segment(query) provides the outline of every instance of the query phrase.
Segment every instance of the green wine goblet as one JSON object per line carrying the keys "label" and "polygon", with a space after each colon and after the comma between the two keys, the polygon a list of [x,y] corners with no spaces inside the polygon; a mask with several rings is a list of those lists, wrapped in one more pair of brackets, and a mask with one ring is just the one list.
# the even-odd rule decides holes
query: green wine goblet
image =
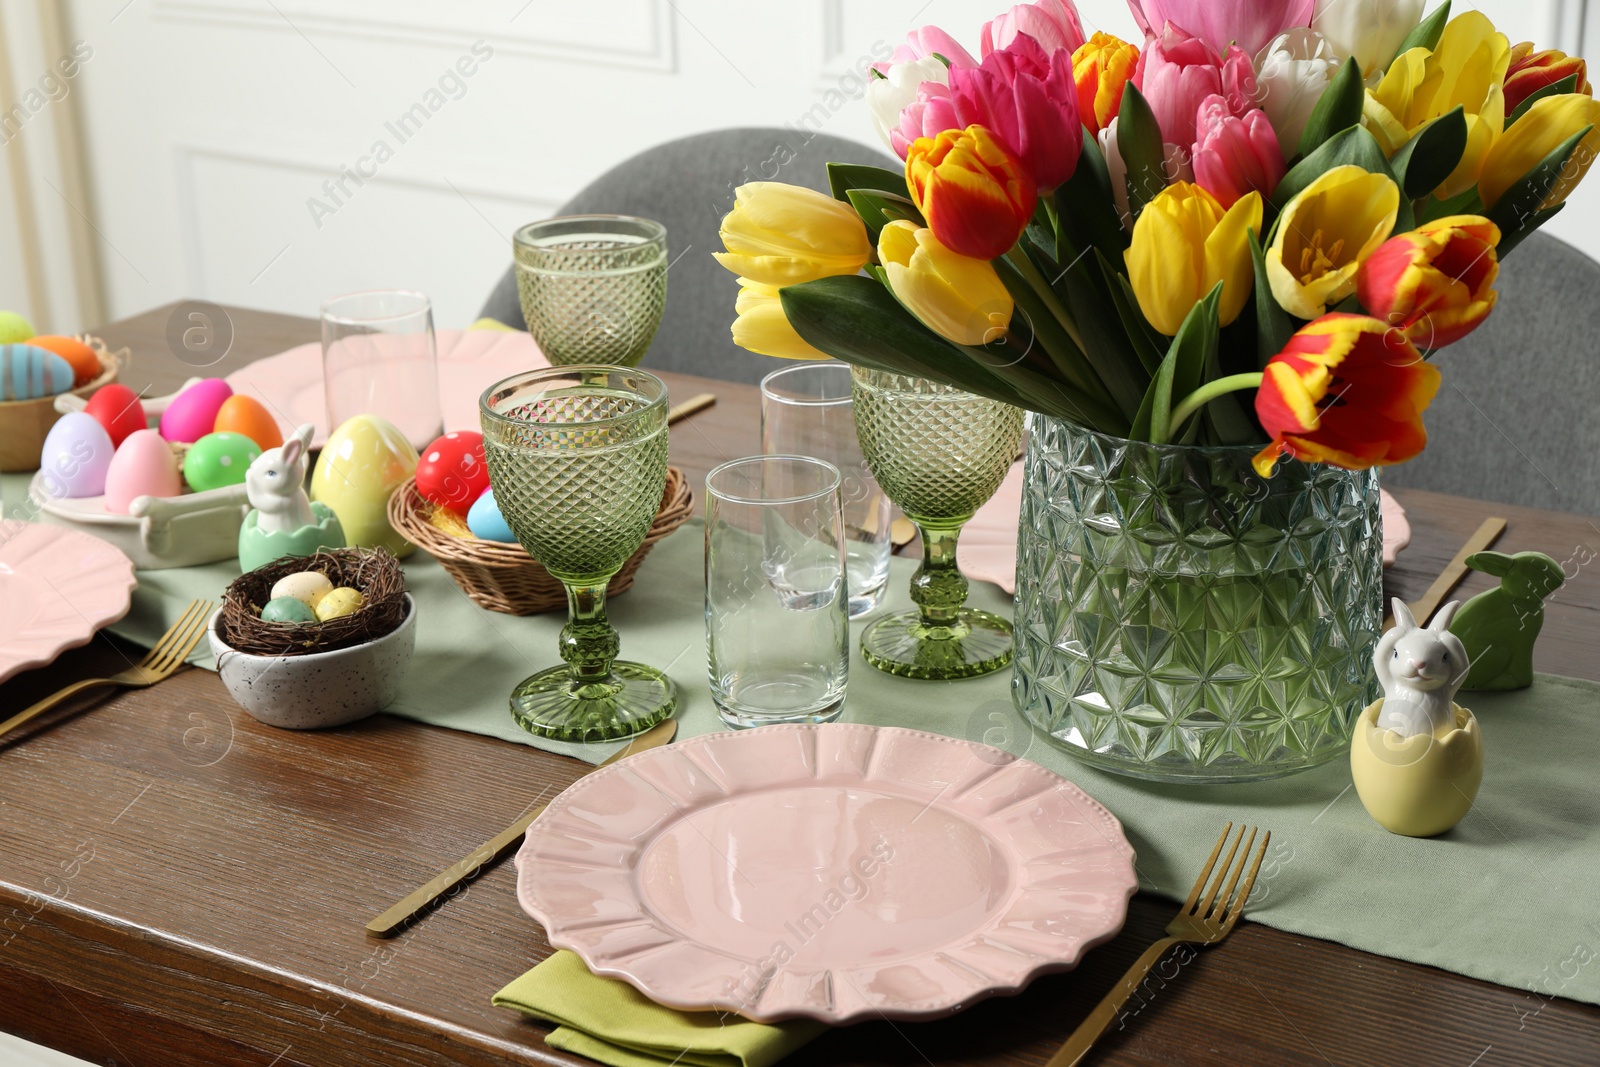
{"label": "green wine goblet", "polygon": [[677,702],[674,686],[660,669],[617,659],[621,641],[605,615],[607,583],[640,546],[658,511],[666,480],[668,443],[666,386],[648,372],[612,366],[551,367],[513,376],[490,387],[480,398],[480,418],[496,504],[524,549],[566,587],[570,617],[560,636],[560,654],[566,665],[539,672],[517,686],[510,697],[512,718],[531,733],[567,741],[590,742],[628,738],[671,716]]}
{"label": "green wine goblet", "polygon": [[928,380],[860,368],[853,368],[854,418],[859,441],[870,471],[892,501],[916,524],[923,540],[924,561],[910,583],[916,610],[889,615],[869,625],[862,635],[862,657],[874,667],[899,676],[927,679],[955,679],[986,675],[1011,663],[1012,626],[996,614],[964,607],[969,585],[957,567],[956,548],[961,528],[997,490],[1017,455],[1024,418],[1020,409]]}
{"label": "green wine goblet", "polygon": [[614,215],[559,216],[519,228],[514,235],[514,259],[521,308],[529,331],[552,365],[636,365],[648,350],[664,313],[668,268],[666,229],[651,219]]}

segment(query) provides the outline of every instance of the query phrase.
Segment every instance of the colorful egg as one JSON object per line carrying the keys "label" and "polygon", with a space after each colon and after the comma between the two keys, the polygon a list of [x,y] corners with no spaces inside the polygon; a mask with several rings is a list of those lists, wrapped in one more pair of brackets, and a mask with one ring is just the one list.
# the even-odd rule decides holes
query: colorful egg
{"label": "colorful egg", "polygon": [[419,493],[430,502],[464,515],[489,487],[489,477],[482,434],[471,431],[455,431],[441,436],[423,450],[416,471],[416,485]]}
{"label": "colorful egg", "polygon": [[340,587],[332,590],[322,597],[315,609],[316,617],[324,622],[350,615],[359,610],[364,605],[364,598],[358,590],[346,587]]}
{"label": "colorful egg", "polygon": [[71,365],[74,373],[74,388],[85,385],[99,376],[102,371],[99,357],[89,345],[75,338],[56,335],[43,335],[29,339],[26,343],[58,354]]}
{"label": "colorful egg", "polygon": [[0,345],[23,342],[34,336],[35,332],[28,320],[21,315],[14,312],[0,311]]}
{"label": "colorful egg", "polygon": [[517,543],[517,539],[499,510],[494,495],[494,491],[490,488],[472,506],[467,515],[467,527],[474,535],[483,540],[507,543]]}
{"label": "colorful egg", "polygon": [[260,617],[263,621],[292,624],[303,624],[317,621],[317,617],[313,610],[300,600],[291,596],[273,597],[261,610]]}
{"label": "colorful egg", "polygon": [[139,496],[175,497],[181,493],[182,485],[177,460],[166,440],[156,431],[147,429],[130,434],[117,449],[106,472],[104,505],[107,512],[126,515],[132,501]]}
{"label": "colorful egg", "polygon": [[185,480],[191,489],[198,492],[244,483],[249,464],[263,452],[252,438],[237,433],[223,432],[207,434],[194,443],[184,457],[183,470]]}
{"label": "colorful egg", "polygon": [[284,597],[291,597],[300,601],[310,608],[315,610],[319,602],[334,588],[330,580],[323,573],[312,571],[303,571],[287,575],[276,582],[271,591],[271,596],[274,600]]}
{"label": "colorful egg", "polygon": [[148,428],[148,419],[137,393],[125,386],[115,382],[97,389],[87,402],[84,412],[97,420],[109,435],[114,447],[119,447],[130,434]]}
{"label": "colorful egg", "polygon": [[27,344],[12,343],[0,345],[0,400],[9,401],[33,399],[56,395],[72,388],[73,371],[69,362],[53,352]]}
{"label": "colorful egg", "polygon": [[104,493],[107,474],[115,449],[110,437],[98,421],[84,412],[74,412],[62,416],[49,431],[42,448],[40,467],[40,488],[51,498],[78,498],[99,496]]}
{"label": "colorful egg", "polygon": [[253,440],[263,450],[277,447],[283,444],[282,432],[278,423],[264,405],[252,397],[236,394],[227,399],[218,410],[213,426],[213,431],[241,434]]}
{"label": "colorful egg", "polygon": [[227,399],[232,396],[232,389],[222,378],[208,378],[198,382],[181,392],[170,401],[160,420],[160,435],[167,440],[174,442],[193,442],[213,431],[218,412]]}
{"label": "colorful egg", "polygon": [[351,418],[331,433],[312,472],[310,498],[328,505],[339,518],[348,547],[384,547],[400,558],[415,550],[390,524],[387,515],[388,501],[397,488],[416,471],[417,453],[397,427],[378,416],[364,415]]}

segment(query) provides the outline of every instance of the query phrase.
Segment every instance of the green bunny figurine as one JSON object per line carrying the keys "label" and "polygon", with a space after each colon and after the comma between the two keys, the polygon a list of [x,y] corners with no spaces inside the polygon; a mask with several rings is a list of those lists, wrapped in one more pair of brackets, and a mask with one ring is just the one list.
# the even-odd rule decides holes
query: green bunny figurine
{"label": "green bunny figurine", "polygon": [[1466,564],[1473,569],[1502,579],[1499,587],[1474,596],[1463,605],[1448,628],[1464,645],[1472,666],[1462,687],[1469,690],[1507,690],[1529,687],[1533,680],[1533,649],[1544,620],[1544,601],[1565,583],[1561,566],[1547,554],[1532,551],[1508,554],[1486,550],[1467,557]]}

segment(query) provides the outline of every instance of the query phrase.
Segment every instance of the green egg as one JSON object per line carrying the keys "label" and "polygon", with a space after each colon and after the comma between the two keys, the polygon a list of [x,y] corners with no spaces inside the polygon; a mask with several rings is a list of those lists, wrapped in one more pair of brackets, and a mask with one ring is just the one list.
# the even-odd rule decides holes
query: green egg
{"label": "green egg", "polygon": [[264,621],[297,624],[317,621],[317,616],[304,602],[294,597],[282,596],[271,600],[262,608],[260,617]]}
{"label": "green egg", "polygon": [[261,454],[261,449],[251,438],[235,432],[216,432],[203,436],[193,444],[184,457],[184,477],[189,487],[197,492],[245,483],[249,464]]}

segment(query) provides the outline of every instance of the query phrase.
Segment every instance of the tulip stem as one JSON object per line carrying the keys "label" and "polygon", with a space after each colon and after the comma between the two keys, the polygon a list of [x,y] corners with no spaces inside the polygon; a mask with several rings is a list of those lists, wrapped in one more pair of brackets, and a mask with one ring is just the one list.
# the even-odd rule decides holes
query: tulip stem
{"label": "tulip stem", "polygon": [[1183,424],[1209,402],[1229,393],[1254,388],[1259,388],[1265,376],[1260,372],[1250,372],[1225,377],[1208,382],[1183,399],[1171,412],[1168,439],[1176,439]]}
{"label": "tulip stem", "polygon": [[1019,272],[1080,351],[1087,351],[1075,321],[1069,311],[1063,306],[1048,282],[1038,270],[1020,245],[1014,245],[1004,256]]}

